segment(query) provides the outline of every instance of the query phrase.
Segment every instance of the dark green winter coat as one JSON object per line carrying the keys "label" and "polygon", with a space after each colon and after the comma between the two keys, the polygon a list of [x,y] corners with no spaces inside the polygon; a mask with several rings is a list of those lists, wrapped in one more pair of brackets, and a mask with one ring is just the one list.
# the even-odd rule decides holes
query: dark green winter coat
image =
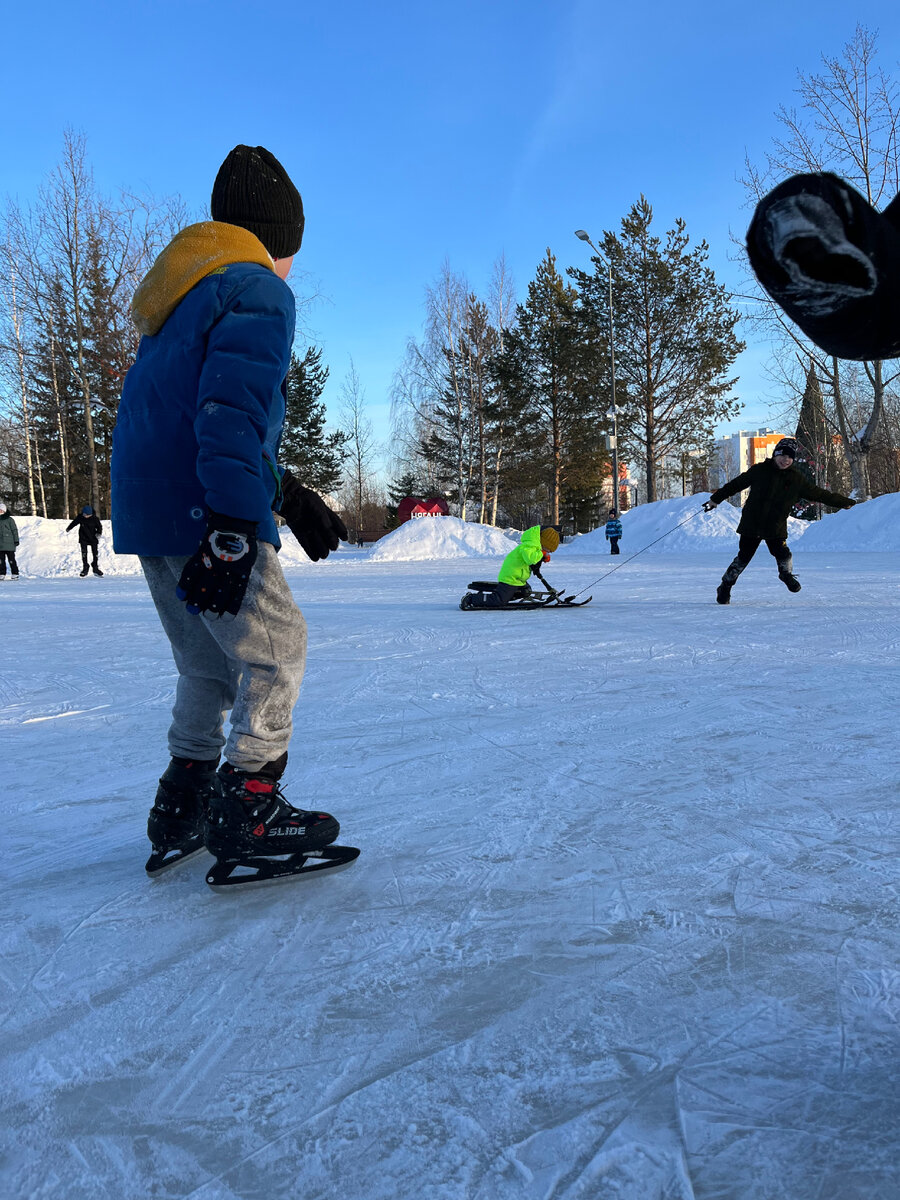
{"label": "dark green winter coat", "polygon": [[16,524],[12,517],[8,513],[0,514],[0,551],[13,552],[19,543],[19,537]]}
{"label": "dark green winter coat", "polygon": [[787,539],[787,518],[793,505],[800,499],[821,502],[831,507],[850,508],[856,502],[844,496],[818,487],[793,466],[783,469],[776,465],[772,457],[755,464],[711,494],[711,498],[716,504],[749,487],[749,495],[743,507],[737,532],[763,538],[776,538]]}

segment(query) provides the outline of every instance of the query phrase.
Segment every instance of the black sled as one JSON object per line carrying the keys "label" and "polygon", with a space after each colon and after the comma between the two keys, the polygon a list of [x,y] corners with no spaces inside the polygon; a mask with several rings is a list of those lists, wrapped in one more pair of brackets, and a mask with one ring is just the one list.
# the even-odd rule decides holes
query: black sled
{"label": "black sled", "polygon": [[565,589],[559,591],[552,588],[540,574],[535,572],[547,591],[531,591],[520,597],[515,597],[504,603],[485,603],[480,596],[497,592],[497,581],[473,581],[467,585],[469,590],[461,600],[459,606],[462,611],[478,609],[493,611],[506,611],[522,609],[533,610],[547,608],[575,608],[584,606],[592,600],[592,596],[580,601],[576,600],[575,596],[565,596]]}

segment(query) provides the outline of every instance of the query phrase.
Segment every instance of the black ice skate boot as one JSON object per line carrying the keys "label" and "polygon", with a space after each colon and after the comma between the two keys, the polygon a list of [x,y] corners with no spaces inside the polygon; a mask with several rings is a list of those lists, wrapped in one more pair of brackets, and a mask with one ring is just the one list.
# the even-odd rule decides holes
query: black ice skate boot
{"label": "black ice skate boot", "polygon": [[730,604],[731,591],[733,584],[723,579],[717,589],[716,594],[716,600],[718,604],[725,605]]}
{"label": "black ice skate boot", "polygon": [[793,594],[801,590],[801,584],[794,574],[788,570],[779,570],[778,577]]}
{"label": "black ice skate boot", "polygon": [[218,791],[217,760],[202,761],[173,757],[168,768],[160,779],[154,805],[149,814],[147,832],[153,849],[144,869],[151,875],[203,849],[204,823],[209,802]]}
{"label": "black ice skate boot", "polygon": [[[207,882],[213,885],[253,882],[341,865],[358,856],[358,850],[331,846],[341,830],[338,821],[331,814],[297,809],[285,799],[278,784],[288,759],[286,753],[255,772],[244,772],[225,762],[219,772],[220,792],[210,805],[205,840],[207,848],[219,861],[207,874]],[[309,857],[322,860],[311,866],[304,865]]]}

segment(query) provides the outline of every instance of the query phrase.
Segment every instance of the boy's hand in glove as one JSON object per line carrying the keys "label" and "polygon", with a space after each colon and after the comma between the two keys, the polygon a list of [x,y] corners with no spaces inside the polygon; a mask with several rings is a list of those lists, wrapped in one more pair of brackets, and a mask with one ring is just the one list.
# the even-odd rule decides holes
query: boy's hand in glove
{"label": "boy's hand in glove", "polygon": [[279,513],[296,537],[302,548],[312,561],[326,558],[330,551],[337,550],[340,540],[347,540],[348,531],[340,517],[329,508],[317,493],[300,485],[292,474],[286,470],[281,480],[283,499]]}
{"label": "boy's hand in glove", "polygon": [[717,507],[717,503],[711,500],[707,500],[709,501],[704,502],[702,506],[704,512],[711,512]]}
{"label": "boy's hand in glove", "polygon": [[186,611],[193,615],[208,612],[221,615],[227,612],[235,615],[239,612],[258,552],[257,523],[210,512],[205,538],[196,552],[185,565],[176,589],[177,598],[186,602]]}

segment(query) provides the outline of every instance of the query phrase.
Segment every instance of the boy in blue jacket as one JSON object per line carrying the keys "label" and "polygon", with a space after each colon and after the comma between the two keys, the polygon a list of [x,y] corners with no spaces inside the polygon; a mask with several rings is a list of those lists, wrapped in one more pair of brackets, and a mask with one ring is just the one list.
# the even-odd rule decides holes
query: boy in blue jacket
{"label": "boy in blue jacket", "polygon": [[[313,561],[327,556],[348,533],[319,497],[277,467],[277,454],[285,412],[284,387],[295,329],[295,301],[286,281],[304,232],[302,198],[280,162],[265,148],[239,145],[225,158],[213,186],[210,221],[188,226],[164,249],[135,293],[132,316],[142,336],[136,360],[126,378],[115,430],[112,461],[112,520],[115,551],[139,555],[151,594],[179,672],[168,742],[171,762],[162,776],[147,827],[153,851],[146,867],[151,872],[206,846],[220,859],[237,860],[317,849],[335,840],[340,826],[331,815],[295,810],[283,797],[277,784],[286,766],[293,714],[305,666],[307,633],[276,556],[280,543],[272,510],[277,507]],[[222,724],[229,710],[232,724],[226,740]]]}
{"label": "boy in blue jacket", "polygon": [[622,535],[622,525],[614,509],[609,511],[608,520],[605,527],[605,537],[610,543],[610,551],[611,555],[616,555],[620,553],[619,546],[619,541]]}

